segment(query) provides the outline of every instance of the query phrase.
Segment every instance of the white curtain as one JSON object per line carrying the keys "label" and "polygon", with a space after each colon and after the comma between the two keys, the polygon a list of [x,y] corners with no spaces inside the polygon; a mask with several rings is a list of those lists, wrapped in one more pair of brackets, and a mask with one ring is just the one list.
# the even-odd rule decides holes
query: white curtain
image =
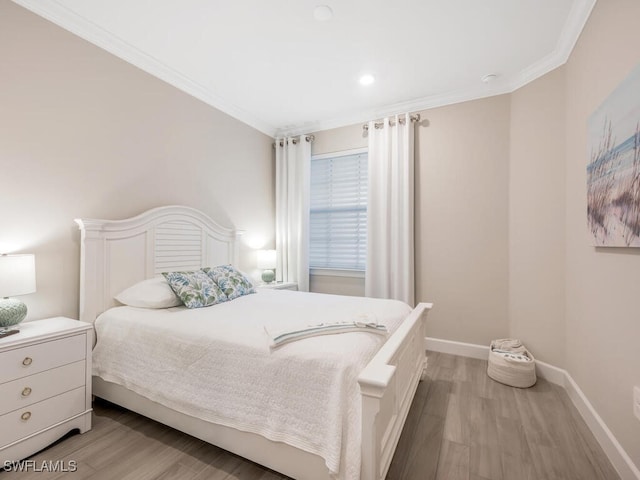
{"label": "white curtain", "polygon": [[365,296],[402,300],[413,307],[414,300],[414,127],[408,114],[386,118],[381,122],[368,122],[369,174],[367,220],[367,258],[365,280]]}
{"label": "white curtain", "polygon": [[276,138],[276,250],[277,254],[276,281],[297,282],[299,291],[309,291],[309,262],[308,258],[309,244],[309,194],[311,146],[304,136],[298,137]]}

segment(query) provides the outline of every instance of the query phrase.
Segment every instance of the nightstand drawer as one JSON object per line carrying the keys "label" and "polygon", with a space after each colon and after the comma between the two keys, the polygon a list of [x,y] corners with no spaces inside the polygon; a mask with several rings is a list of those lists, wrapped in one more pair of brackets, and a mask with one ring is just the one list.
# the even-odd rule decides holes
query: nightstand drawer
{"label": "nightstand drawer", "polygon": [[25,377],[0,385],[0,415],[25,407],[49,398],[85,385],[86,377],[85,369],[86,365],[84,359],[74,363]]}
{"label": "nightstand drawer", "polygon": [[2,368],[0,372],[0,384],[23,377],[31,375],[60,366],[78,361],[85,358],[87,346],[86,334],[81,334],[62,339],[6,351],[0,354],[0,364]]}
{"label": "nightstand drawer", "polygon": [[0,445],[6,445],[26,437],[48,427],[52,426],[61,421],[66,420],[85,411],[85,386],[73,390],[32,405],[28,407],[18,409],[7,414],[0,416]]}

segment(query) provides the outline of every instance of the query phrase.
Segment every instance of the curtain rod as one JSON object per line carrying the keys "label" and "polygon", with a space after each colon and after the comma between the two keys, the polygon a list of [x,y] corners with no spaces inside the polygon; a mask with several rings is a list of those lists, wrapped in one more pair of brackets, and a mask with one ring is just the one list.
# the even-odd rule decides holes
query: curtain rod
{"label": "curtain rod", "polygon": [[[419,122],[421,117],[420,114],[413,114],[409,116],[411,121],[413,123]],[[376,122],[374,123],[374,127],[375,129],[379,129],[383,127],[384,126],[384,122],[380,121],[382,122]],[[369,129],[369,125],[364,123],[362,127],[364,131],[368,131]],[[400,118],[399,121],[400,124],[405,124],[405,122],[404,118]],[[390,122],[390,126],[395,126],[395,122]]]}
{"label": "curtain rod", "polygon": [[[307,135],[303,137],[306,141],[312,143],[315,139],[314,135]],[[289,139],[287,139],[287,144],[290,140],[294,145],[298,143],[298,138],[302,137],[301,135],[300,137],[296,137]],[[278,144],[281,147],[285,146],[284,145],[284,139],[281,139]],[[273,148],[277,147],[276,146],[276,143],[272,144]]]}

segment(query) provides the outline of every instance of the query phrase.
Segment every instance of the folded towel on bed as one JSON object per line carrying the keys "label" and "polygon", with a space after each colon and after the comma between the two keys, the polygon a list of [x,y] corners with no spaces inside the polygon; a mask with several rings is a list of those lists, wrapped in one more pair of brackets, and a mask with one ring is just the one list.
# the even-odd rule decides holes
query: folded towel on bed
{"label": "folded towel on bed", "polygon": [[323,323],[301,327],[297,326],[277,330],[273,329],[268,329],[265,325],[265,329],[270,341],[269,348],[274,349],[287,343],[315,336],[353,332],[369,332],[383,335],[387,335],[388,331],[386,326],[377,323],[377,321],[371,319],[370,315],[362,314],[352,321],[333,322],[329,323]]}

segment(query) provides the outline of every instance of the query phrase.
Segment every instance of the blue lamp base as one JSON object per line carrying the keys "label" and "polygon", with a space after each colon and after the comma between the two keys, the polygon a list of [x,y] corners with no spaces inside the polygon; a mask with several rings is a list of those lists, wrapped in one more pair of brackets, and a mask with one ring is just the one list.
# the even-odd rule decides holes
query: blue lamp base
{"label": "blue lamp base", "polygon": [[2,298],[0,301],[0,329],[6,329],[18,324],[26,317],[27,311],[26,305],[20,300],[13,298]]}
{"label": "blue lamp base", "polygon": [[275,277],[275,272],[272,270],[264,270],[261,276],[262,280],[266,283],[270,283],[274,281]]}

